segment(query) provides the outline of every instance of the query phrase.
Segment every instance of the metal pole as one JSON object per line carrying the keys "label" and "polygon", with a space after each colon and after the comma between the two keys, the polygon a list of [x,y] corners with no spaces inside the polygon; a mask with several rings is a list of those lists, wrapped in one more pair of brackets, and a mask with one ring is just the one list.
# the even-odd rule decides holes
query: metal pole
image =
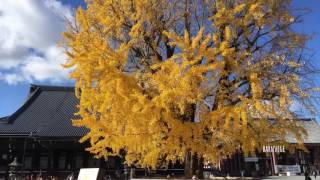
{"label": "metal pole", "polygon": [[273,164],[272,164],[274,168],[274,173],[277,174],[278,172],[277,171],[276,162],[276,158],[275,153],[276,152],[272,151],[272,158]]}

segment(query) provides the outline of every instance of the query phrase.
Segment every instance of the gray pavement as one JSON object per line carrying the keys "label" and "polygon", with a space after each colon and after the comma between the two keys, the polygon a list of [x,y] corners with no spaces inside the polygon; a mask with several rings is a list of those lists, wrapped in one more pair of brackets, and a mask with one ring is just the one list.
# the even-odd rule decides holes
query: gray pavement
{"label": "gray pavement", "polygon": [[[303,176],[272,176],[270,177],[262,178],[262,180],[305,180],[305,177]],[[316,179],[312,176],[310,176],[312,180],[314,180]],[[317,177],[317,180],[320,180],[320,177]]]}
{"label": "gray pavement", "polygon": [[[268,176],[270,177],[259,178],[255,178],[249,177],[244,179],[250,180],[248,179],[255,180],[303,180],[306,178],[303,176]],[[135,179],[131,179],[134,180],[166,180],[164,179],[158,179],[154,178],[150,179],[146,178],[142,179],[139,178]],[[241,178],[231,177],[232,178],[228,178],[228,179],[232,180],[230,179],[237,180],[241,180]],[[317,179],[315,179],[312,175],[311,179],[313,180],[320,180],[320,177],[317,177]],[[218,177],[214,179],[219,179],[224,180],[225,178],[220,177],[220,178]],[[183,180],[181,179],[175,179],[178,180]]]}

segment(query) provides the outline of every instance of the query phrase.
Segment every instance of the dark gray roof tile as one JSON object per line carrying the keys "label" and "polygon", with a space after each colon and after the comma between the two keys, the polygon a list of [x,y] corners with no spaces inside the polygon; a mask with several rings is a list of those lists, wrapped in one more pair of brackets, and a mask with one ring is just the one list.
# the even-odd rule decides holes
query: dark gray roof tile
{"label": "dark gray roof tile", "polygon": [[74,88],[70,87],[42,86],[32,85],[31,84],[30,93],[26,102],[14,113],[10,116],[6,117],[7,121],[1,121],[6,123],[0,123],[0,135],[17,134],[28,134],[32,133],[34,136],[43,137],[74,137],[78,138],[86,134],[89,131],[85,128],[81,128],[72,126],[71,119],[74,119],[74,114],[77,110],[78,99],[74,96]]}

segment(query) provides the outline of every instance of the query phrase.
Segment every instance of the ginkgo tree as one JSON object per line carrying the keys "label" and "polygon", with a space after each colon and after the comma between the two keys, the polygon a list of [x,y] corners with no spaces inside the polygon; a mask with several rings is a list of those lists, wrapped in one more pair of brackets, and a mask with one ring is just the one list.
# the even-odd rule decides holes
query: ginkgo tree
{"label": "ginkgo tree", "polygon": [[195,170],[194,165],[188,163],[193,156],[202,161],[216,162],[238,151],[248,154],[261,150],[262,146],[273,142],[288,146],[286,137],[291,133],[301,145],[305,131],[297,122],[295,113],[291,111],[292,103],[298,103],[308,110],[313,111],[310,101],[312,86],[306,82],[304,76],[309,69],[308,59],[304,58],[303,51],[307,37],[292,30],[292,25],[298,22],[298,18],[290,11],[290,0],[105,0],[87,0],[87,9],[78,8],[76,15],[76,22],[68,26],[68,30],[64,34],[64,43],[68,57],[65,67],[72,69],[71,77],[76,80],[76,94],[80,101],[78,114],[80,118],[73,121],[74,125],[87,127],[90,131],[80,141],[90,141],[89,151],[99,157],[105,157],[123,154],[127,164],[142,167],[160,167],[172,162],[186,162],[186,175],[190,176]]}

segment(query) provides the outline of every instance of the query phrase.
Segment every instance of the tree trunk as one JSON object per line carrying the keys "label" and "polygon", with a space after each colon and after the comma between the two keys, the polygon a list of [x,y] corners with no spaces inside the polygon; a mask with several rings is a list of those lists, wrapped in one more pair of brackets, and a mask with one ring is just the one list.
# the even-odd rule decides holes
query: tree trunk
{"label": "tree trunk", "polygon": [[198,179],[199,178],[203,178],[203,160],[201,157],[200,159],[195,155],[191,155],[191,152],[188,152],[186,155],[185,161],[184,164],[184,170],[185,178],[192,178],[193,175],[196,175]]}
{"label": "tree trunk", "polygon": [[193,175],[193,159],[190,151],[189,150],[186,154],[184,165],[184,170],[185,178],[191,178]]}
{"label": "tree trunk", "polygon": [[198,171],[197,176],[198,178],[203,179],[204,178],[203,175],[204,159],[202,158],[196,158],[198,159],[198,163],[197,170]]}

